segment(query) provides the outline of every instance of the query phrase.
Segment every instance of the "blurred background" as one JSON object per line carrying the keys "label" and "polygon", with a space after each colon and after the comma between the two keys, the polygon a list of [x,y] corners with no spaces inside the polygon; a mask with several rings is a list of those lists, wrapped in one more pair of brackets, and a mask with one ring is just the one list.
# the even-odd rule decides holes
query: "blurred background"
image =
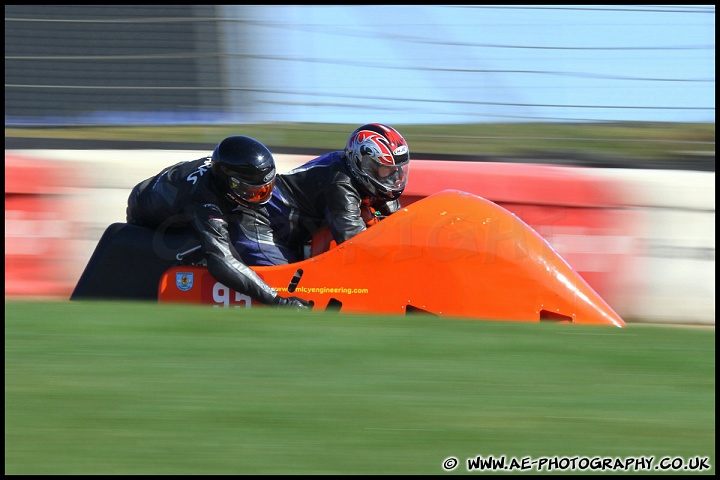
{"label": "blurred background", "polygon": [[239,5],[101,6],[71,6],[5,5],[5,124],[150,124],[300,122],[360,124],[369,117],[391,124],[604,121],[715,122],[715,6],[684,6],[552,6],[471,5],[455,6],[252,6]]}
{"label": "blurred background", "polygon": [[[488,175],[467,189],[509,208],[539,232],[628,320],[715,324],[715,5],[542,5],[384,6],[110,5],[5,5],[5,226],[6,296],[67,297],[106,226],[124,219],[125,200],[132,186],[170,164],[207,155],[225,135],[249,134],[276,151],[281,171],[327,151],[341,148],[356,125],[380,121],[397,127],[408,140],[414,160],[490,164],[508,169]],[[533,201],[518,199],[517,185],[539,184],[556,192],[550,198],[539,190]],[[431,193],[414,191],[412,174],[407,193],[420,196]],[[594,194],[581,197],[571,185]]]}

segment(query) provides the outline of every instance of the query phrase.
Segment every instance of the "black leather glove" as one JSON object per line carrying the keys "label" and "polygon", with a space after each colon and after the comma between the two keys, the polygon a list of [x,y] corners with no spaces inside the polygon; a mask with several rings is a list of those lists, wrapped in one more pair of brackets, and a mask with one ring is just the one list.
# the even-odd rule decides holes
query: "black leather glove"
{"label": "black leather glove", "polygon": [[282,297],[278,295],[274,298],[273,305],[279,307],[287,307],[294,308],[297,310],[309,310],[312,304],[298,297],[293,296],[289,297]]}

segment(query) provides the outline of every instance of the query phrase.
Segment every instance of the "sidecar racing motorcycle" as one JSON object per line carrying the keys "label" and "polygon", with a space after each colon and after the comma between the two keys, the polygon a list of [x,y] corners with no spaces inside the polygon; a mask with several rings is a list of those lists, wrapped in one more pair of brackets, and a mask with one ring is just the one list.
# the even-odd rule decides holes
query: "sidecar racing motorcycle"
{"label": "sidecar racing motorcycle", "polygon": [[[404,315],[427,314],[443,317],[502,321],[551,322],[625,327],[624,321],[554,249],[545,239],[513,213],[482,197],[459,190],[442,190],[410,204],[342,244],[330,248],[314,238],[307,258],[293,264],[251,268],[282,295],[296,295],[312,302],[313,311],[335,310],[344,313]],[[198,256],[199,246],[194,234],[184,231],[159,232],[123,223],[116,223],[109,226],[100,240],[70,299],[125,299],[150,300],[165,303],[187,303],[230,308],[268,308],[214,280]]]}

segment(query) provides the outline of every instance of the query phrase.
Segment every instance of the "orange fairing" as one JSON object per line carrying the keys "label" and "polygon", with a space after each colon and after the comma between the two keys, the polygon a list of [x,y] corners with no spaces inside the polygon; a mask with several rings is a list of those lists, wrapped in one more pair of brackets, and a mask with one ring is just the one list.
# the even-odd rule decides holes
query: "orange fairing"
{"label": "orange fairing", "polygon": [[[350,313],[405,314],[411,312],[425,312],[439,316],[491,320],[526,321],[551,321],[578,324],[625,326],[623,320],[541,236],[511,212],[479,196],[455,190],[446,190],[426,197],[393,214],[350,240],[317,256],[289,265],[252,268],[268,283],[286,296],[293,276],[302,273],[292,294],[313,302],[315,311],[331,308]],[[243,299],[246,307],[252,303],[217,283],[201,267],[173,267],[161,280],[159,301],[183,301],[233,306]],[[189,272],[198,284],[194,292],[179,280],[178,272]]]}

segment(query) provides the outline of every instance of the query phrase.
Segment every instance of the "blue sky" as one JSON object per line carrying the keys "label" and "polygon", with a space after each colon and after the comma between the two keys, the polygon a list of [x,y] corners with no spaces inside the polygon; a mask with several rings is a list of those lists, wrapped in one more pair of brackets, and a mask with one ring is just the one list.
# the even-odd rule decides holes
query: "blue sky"
{"label": "blue sky", "polygon": [[[250,53],[251,76],[244,75],[243,82],[251,82],[254,121],[279,121],[362,123],[368,118],[393,124],[414,123],[455,123],[535,121],[715,121],[715,5],[671,6],[546,5],[418,6],[285,6],[224,6],[232,17],[251,21],[242,25],[245,44],[236,53]],[[226,30],[231,53],[240,31],[230,22]]]}

